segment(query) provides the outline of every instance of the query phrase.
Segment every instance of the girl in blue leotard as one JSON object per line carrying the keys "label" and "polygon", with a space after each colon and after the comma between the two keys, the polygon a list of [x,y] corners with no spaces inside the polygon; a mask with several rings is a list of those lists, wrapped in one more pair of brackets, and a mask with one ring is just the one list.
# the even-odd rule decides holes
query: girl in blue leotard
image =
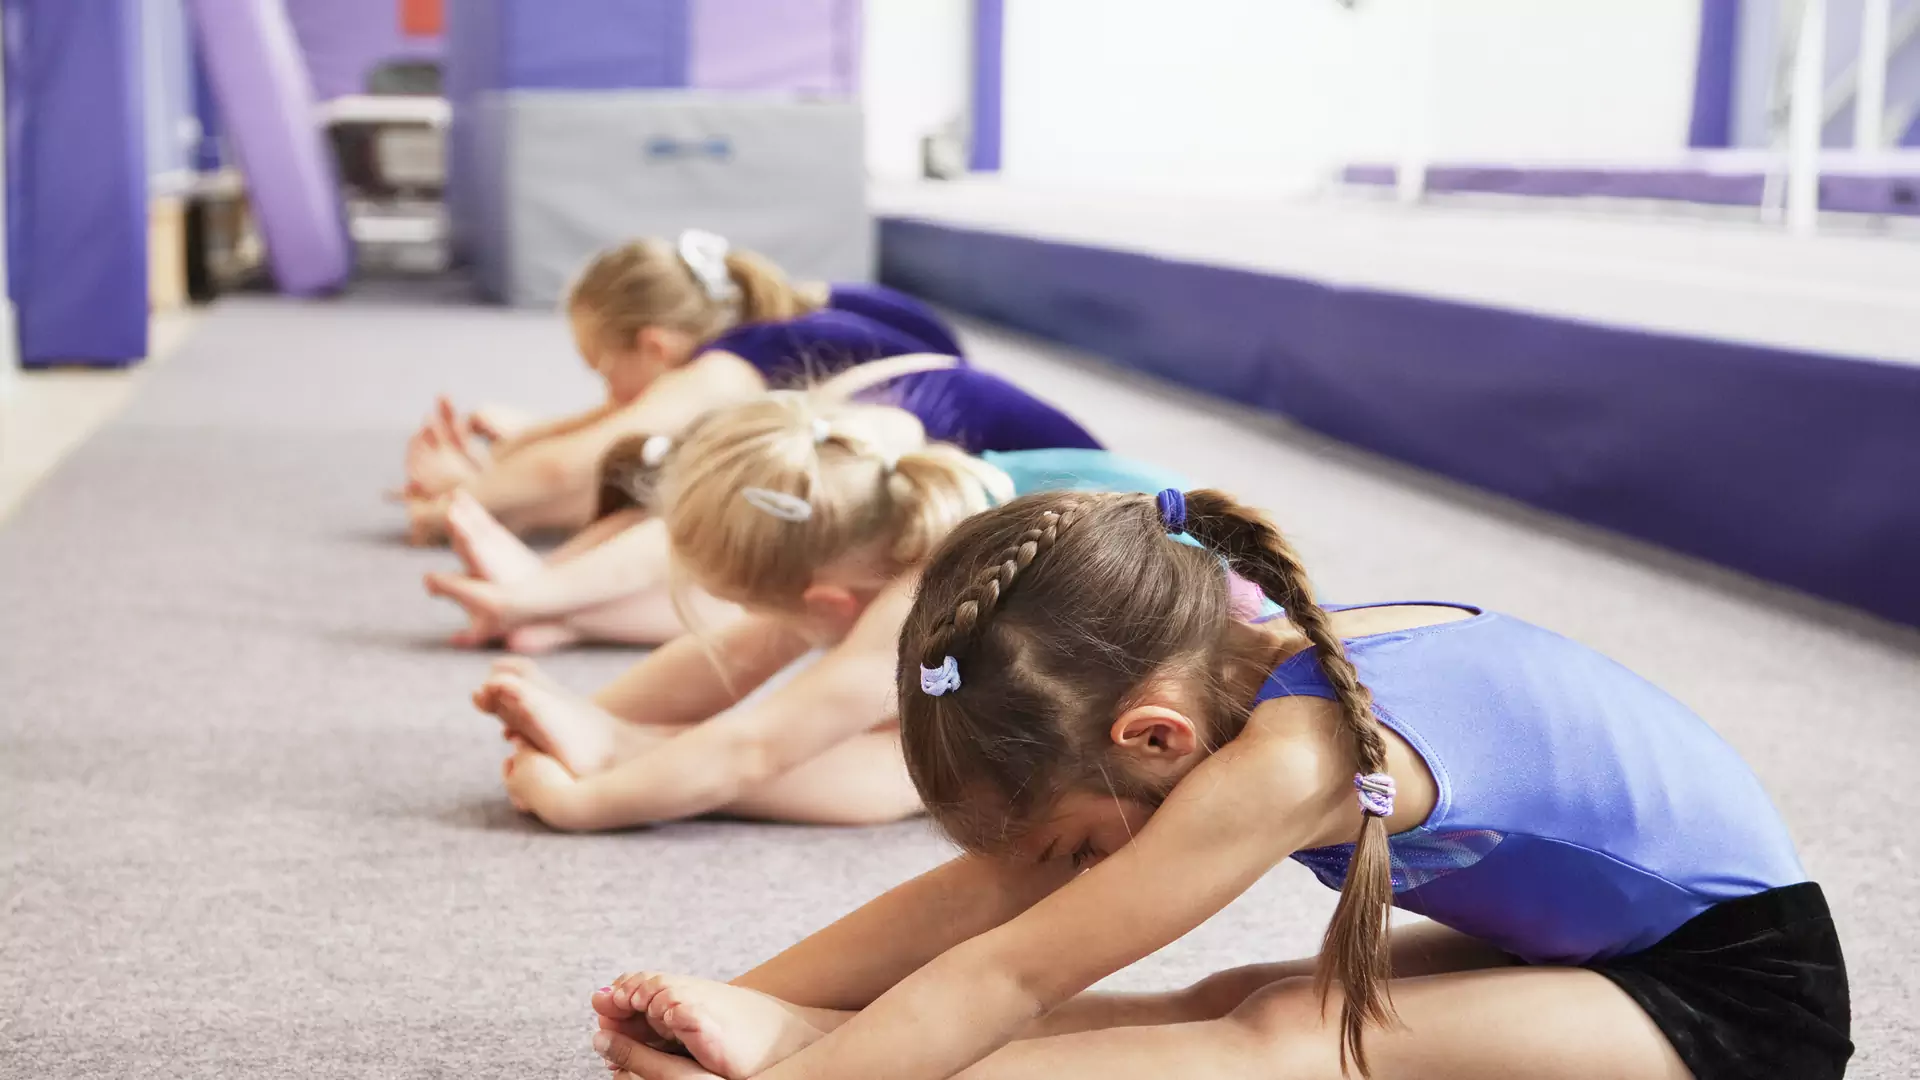
{"label": "girl in blue leotard", "polygon": [[891,683],[895,646],[920,565],[945,534],[970,514],[1025,491],[1074,487],[1150,490],[1165,474],[1088,447],[968,453],[953,444],[928,441],[921,419],[901,408],[791,392],[718,411],[693,423],[644,480],[683,606],[690,592],[738,606],[737,616],[664,644],[591,700],[569,694],[521,660],[502,663],[475,696],[477,706],[497,716],[519,746],[506,771],[513,802],[559,829],[596,831],[716,812],[821,823],[876,823],[916,813],[920,803],[902,765]]}
{"label": "girl in blue leotard", "polygon": [[[960,525],[929,564],[900,639],[898,688],[907,767],[935,820],[968,854],[876,901],[729,986],[643,973],[623,977],[593,999],[602,1020],[595,1044],[614,1066],[651,1080],[709,1075],[859,1079],[1196,1077],[1621,1080],[1836,1080],[1850,1055],[1847,975],[1832,920],[1765,792],[1734,751],[1679,702],[1588,648],[1515,619],[1463,605],[1408,603],[1332,609],[1317,604],[1300,560],[1271,523],[1216,491],[1151,495],[1048,493],[1022,499]],[[1342,893],[1318,959],[1229,970],[1173,995],[1086,994],[1091,984],[1188,933],[1289,857]],[[1254,582],[1275,604],[1266,616],[1233,615],[1232,574]],[[706,1068],[654,1052],[635,1039],[651,1030],[680,1041]],[[1389,904],[1430,918],[1388,932]]]}
{"label": "girl in blue leotard", "polygon": [[[461,418],[444,398],[408,447],[406,499],[412,539],[427,543],[445,538],[451,495],[460,490],[514,530],[581,527],[591,516],[596,466],[608,447],[627,434],[673,432],[706,410],[876,359],[910,353],[960,354],[953,335],[928,308],[911,298],[876,285],[793,285],[767,260],[707,233],[688,232],[676,242],[645,239],[604,252],[586,267],[570,291],[566,309],[579,352],[607,385],[607,401],[592,411],[543,423],[530,423],[491,409]],[[481,438],[492,440],[486,454],[474,449]]]}

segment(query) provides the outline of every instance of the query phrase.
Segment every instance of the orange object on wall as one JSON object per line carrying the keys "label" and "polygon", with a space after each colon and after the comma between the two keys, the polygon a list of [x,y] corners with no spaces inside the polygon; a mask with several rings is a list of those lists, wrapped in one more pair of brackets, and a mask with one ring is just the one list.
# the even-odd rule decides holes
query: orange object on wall
{"label": "orange object on wall", "polygon": [[401,28],[404,34],[410,36],[438,36],[444,34],[445,22],[445,0],[399,0]]}

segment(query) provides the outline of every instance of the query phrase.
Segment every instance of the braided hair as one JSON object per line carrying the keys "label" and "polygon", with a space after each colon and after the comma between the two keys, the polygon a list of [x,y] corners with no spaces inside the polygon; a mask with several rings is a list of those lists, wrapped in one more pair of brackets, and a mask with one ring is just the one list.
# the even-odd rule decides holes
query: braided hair
{"label": "braided hair", "polygon": [[[1269,520],[1217,490],[1186,493],[1184,529],[1201,547],[1171,542],[1153,497],[1135,494],[1054,492],[1028,496],[974,517],[953,531],[929,563],[901,638],[899,684],[903,748],[911,776],[936,823],[963,848],[985,854],[1005,854],[1067,791],[1091,789],[1157,806],[1170,789],[1151,779],[1134,777],[1112,759],[1111,723],[1156,686],[1170,679],[1206,688],[1202,735],[1218,744],[1240,733],[1252,703],[1233,700],[1216,675],[1225,667],[1232,594],[1220,560],[1275,599],[1308,641],[1336,700],[1359,773],[1384,773],[1387,749],[1368,692],[1313,590],[1298,554]],[[1344,991],[1342,1055],[1366,1074],[1363,1028],[1391,1022],[1386,916],[1392,893],[1384,819],[1367,814],[1338,906],[1326,933],[1316,978],[1323,998],[1337,981]]]}

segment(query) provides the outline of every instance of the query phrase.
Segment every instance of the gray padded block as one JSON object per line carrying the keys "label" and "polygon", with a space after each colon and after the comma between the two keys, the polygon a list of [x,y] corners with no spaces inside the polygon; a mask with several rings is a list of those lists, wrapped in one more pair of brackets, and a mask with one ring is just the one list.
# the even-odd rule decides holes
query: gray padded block
{"label": "gray padded block", "polygon": [[605,247],[639,236],[672,236],[689,226],[711,230],[774,260],[796,279],[866,281],[873,272],[873,234],[866,203],[862,114],[857,103],[664,91],[576,92],[512,91],[489,95],[480,107],[480,169],[498,171],[475,185],[487,193],[474,258],[482,291],[492,299],[520,306],[553,306],[586,260]]}

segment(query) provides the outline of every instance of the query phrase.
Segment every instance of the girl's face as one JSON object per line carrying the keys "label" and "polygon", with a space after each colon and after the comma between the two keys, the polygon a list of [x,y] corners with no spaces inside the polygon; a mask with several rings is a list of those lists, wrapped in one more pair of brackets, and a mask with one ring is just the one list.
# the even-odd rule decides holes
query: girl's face
{"label": "girl's face", "polygon": [[1045,815],[1045,819],[1020,841],[1016,856],[1036,862],[1071,858],[1079,868],[1086,868],[1124,847],[1152,816],[1155,808],[1138,800],[1118,797],[1110,793],[1082,790],[1068,793],[1059,798]]}
{"label": "girl's face", "polygon": [[690,336],[658,327],[645,327],[623,342],[605,331],[600,320],[590,311],[576,307],[570,314],[570,322],[577,349],[589,367],[606,382],[611,399],[621,404],[632,402],[664,373],[687,362],[694,348]]}

